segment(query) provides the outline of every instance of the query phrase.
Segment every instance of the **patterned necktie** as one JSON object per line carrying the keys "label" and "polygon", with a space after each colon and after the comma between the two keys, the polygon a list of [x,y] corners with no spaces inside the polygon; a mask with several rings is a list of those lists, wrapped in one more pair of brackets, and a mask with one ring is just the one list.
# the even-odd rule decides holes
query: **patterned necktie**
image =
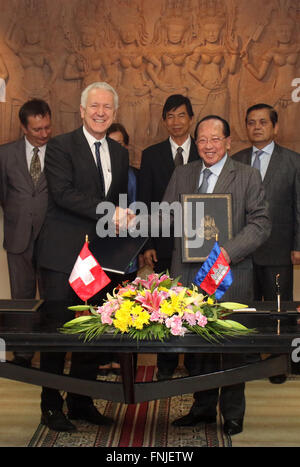
{"label": "patterned necktie", "polygon": [[100,156],[100,150],[101,142],[95,142],[95,151],[97,163],[97,166],[99,174],[101,189],[102,194],[104,195],[105,193],[105,187],[104,178],[101,161]]}
{"label": "patterned necktie", "polygon": [[183,154],[183,149],[180,147],[178,147],[176,153],[174,163],[175,163],[175,167],[180,166],[178,165],[183,165],[183,157],[182,152]]}
{"label": "patterned necktie", "polygon": [[208,180],[210,176],[213,173],[209,170],[211,169],[206,168],[203,172],[203,179],[201,184],[198,189],[198,193],[206,193],[208,188]]}
{"label": "patterned necktie", "polygon": [[259,170],[260,172],[261,166],[261,158],[260,160],[261,155],[265,152],[263,150],[259,150],[255,152],[255,158],[253,163],[253,167]]}
{"label": "patterned necktie", "polygon": [[38,147],[34,147],[33,152],[33,154],[30,165],[30,174],[32,178],[34,185],[36,185],[38,181],[41,174],[41,164],[40,159],[38,154],[39,150],[39,148]]}

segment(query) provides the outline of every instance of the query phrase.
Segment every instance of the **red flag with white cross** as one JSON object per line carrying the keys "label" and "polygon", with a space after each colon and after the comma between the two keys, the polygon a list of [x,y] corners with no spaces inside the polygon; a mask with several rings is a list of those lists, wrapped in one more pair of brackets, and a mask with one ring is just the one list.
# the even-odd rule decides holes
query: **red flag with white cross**
{"label": "red flag with white cross", "polygon": [[79,255],[69,278],[70,285],[78,296],[84,301],[87,300],[96,294],[102,289],[112,280],[108,277],[90,251],[88,246],[88,242],[86,241]]}

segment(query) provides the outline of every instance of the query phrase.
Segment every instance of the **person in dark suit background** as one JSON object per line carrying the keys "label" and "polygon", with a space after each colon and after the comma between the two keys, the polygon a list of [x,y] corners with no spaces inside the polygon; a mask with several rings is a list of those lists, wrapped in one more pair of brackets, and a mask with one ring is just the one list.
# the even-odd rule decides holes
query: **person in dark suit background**
{"label": "person in dark suit background", "polygon": [[[196,142],[200,157],[197,161],[175,169],[164,196],[163,201],[170,203],[180,200],[180,193],[195,193],[199,192],[206,193],[232,193],[232,207],[233,237],[220,247],[232,270],[234,279],[233,283],[223,296],[224,301],[240,301],[244,303],[253,301],[253,279],[251,254],[269,237],[271,229],[271,224],[268,214],[268,210],[260,175],[256,170],[233,160],[227,154],[231,145],[229,124],[219,116],[210,115],[204,118],[197,124],[195,132]],[[224,432],[232,435],[242,431],[245,406],[244,383],[220,388],[220,407],[224,420]],[[194,402],[188,414],[172,422],[176,426],[193,426],[199,423],[212,423],[216,421],[216,408],[219,397],[219,388],[196,392],[194,396]],[[171,272],[172,277],[181,276],[181,281],[184,286],[190,286],[202,264],[196,263],[182,263],[181,238],[175,238],[174,248],[172,257]],[[220,368],[218,356],[197,354],[192,356],[194,360],[191,375],[212,372]],[[230,368],[244,363],[244,357],[240,355],[227,355],[222,355],[223,368]]]}
{"label": "person in dark suit background", "polygon": [[[125,128],[122,124],[118,123],[113,123],[107,131],[107,136],[116,141],[127,149],[129,148],[129,136]],[[138,182],[138,176],[139,170],[133,166],[129,165],[128,176],[128,201],[129,205],[137,200]]]}
{"label": "person in dark suit background", "polygon": [[[165,191],[174,170],[175,166],[189,163],[198,159],[198,152],[194,141],[190,134],[194,114],[190,100],[184,96],[179,94],[175,94],[168,97],[163,107],[162,116],[165,127],[169,134],[169,138],[159,143],[146,148],[142,153],[141,164],[139,175],[138,201],[145,202],[149,211],[153,202],[161,202]],[[146,264],[152,268],[158,273],[165,271],[170,270],[173,242],[173,238],[158,238],[154,239],[150,239],[146,246],[144,254],[144,260]],[[178,356],[173,354],[158,354],[157,360],[158,372],[157,377],[159,380],[164,379],[168,379],[173,373],[178,363]]]}
{"label": "person in dark suit background", "polygon": [[[97,205],[103,201],[109,201],[116,206],[115,212],[117,220],[121,210],[118,206],[119,194],[127,194],[128,176],[128,150],[106,136],[106,131],[114,120],[118,105],[118,96],[114,89],[106,83],[93,83],[84,90],[81,97],[80,110],[83,126],[77,130],[53,138],[48,144],[45,163],[45,171],[49,189],[49,202],[45,222],[40,236],[39,249],[39,264],[45,299],[57,301],[64,310],[66,305],[79,300],[67,282],[87,234],[91,242],[96,236],[96,224],[99,217],[96,213]],[[89,397],[67,393],[68,418],[62,412],[63,400],[58,390],[43,387],[41,405],[42,413],[42,423],[57,431],[74,431],[75,427],[69,419],[82,419],[95,424],[110,424],[112,420],[100,414]],[[96,379],[99,361],[98,356],[85,355],[75,352],[72,356],[70,376],[88,379]],[[64,353],[41,353],[41,369],[53,373],[62,373],[64,366]],[[106,296],[107,287],[100,292],[102,297]]]}
{"label": "person in dark suit background", "polygon": [[[39,292],[42,296],[41,286],[36,265],[36,248],[39,235],[46,213],[48,198],[48,193],[46,179],[44,173],[44,162],[46,147],[52,132],[50,107],[44,100],[32,99],[23,104],[19,112],[19,119],[24,135],[21,139],[1,146],[0,151],[0,200],[4,215],[4,248],[7,252],[7,256],[11,294],[12,299],[35,299],[37,292],[37,284],[39,284]],[[33,353],[15,352],[13,363],[25,366],[30,366]]]}
{"label": "person in dark suit background", "polygon": [[[108,129],[106,135],[110,138],[117,142],[127,149],[128,149],[129,145],[129,136],[124,126],[120,123],[114,122]],[[129,166],[128,173],[128,206],[135,202],[137,199],[138,171],[135,167]],[[104,364],[99,366],[99,374],[105,376],[111,372],[118,375],[120,374],[120,366],[118,362],[118,357],[115,355],[113,358],[112,362]],[[136,258],[129,267],[122,278],[120,278],[120,283],[124,281],[132,281],[136,278],[136,274],[138,269],[138,258]]]}
{"label": "person in dark suit background", "polygon": [[276,275],[280,273],[280,291],[282,300],[293,301],[293,265],[300,264],[300,154],[278,145],[275,141],[279,126],[277,113],[274,108],[264,103],[252,106],[248,109],[246,115],[246,125],[248,138],[252,146],[242,150],[232,156],[232,159],[255,167],[256,154],[259,150],[257,166],[261,174],[271,217],[272,229],[270,238],[253,253],[255,300],[276,300]]}

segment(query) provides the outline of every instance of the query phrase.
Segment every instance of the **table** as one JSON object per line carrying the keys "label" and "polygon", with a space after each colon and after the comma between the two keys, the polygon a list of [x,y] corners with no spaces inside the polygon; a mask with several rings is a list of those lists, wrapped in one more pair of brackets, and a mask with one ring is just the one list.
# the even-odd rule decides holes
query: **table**
{"label": "table", "polygon": [[[173,337],[166,342],[154,341],[145,341],[137,342],[125,336],[117,337],[107,334],[91,342],[85,342],[76,335],[61,334],[58,329],[74,315],[61,303],[47,302],[41,305],[36,311],[30,312],[0,311],[0,338],[4,340],[7,351],[88,352],[118,352],[120,358],[122,382],[94,381],[71,378],[66,375],[57,375],[43,372],[37,369],[19,367],[9,362],[0,362],[0,377],[82,394],[95,398],[99,398],[128,404],[169,397],[181,394],[244,382],[290,372],[290,361],[294,340],[300,337],[300,314],[295,311],[300,302],[282,302],[282,312],[276,312],[276,304],[271,302],[250,304],[257,307],[257,312],[236,312],[232,318],[251,328],[256,328],[258,333],[236,338],[227,338],[218,343],[212,343],[194,334],[189,334],[182,337]],[[237,367],[208,374],[162,381],[142,382],[135,382],[134,353],[161,353],[163,352],[190,353],[217,353],[270,354],[269,358]]]}

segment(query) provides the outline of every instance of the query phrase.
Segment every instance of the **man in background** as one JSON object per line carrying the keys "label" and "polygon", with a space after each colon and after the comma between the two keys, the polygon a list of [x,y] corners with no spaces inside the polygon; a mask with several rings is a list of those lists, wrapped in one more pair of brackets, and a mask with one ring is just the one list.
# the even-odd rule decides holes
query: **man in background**
{"label": "man in background", "polygon": [[248,108],[246,116],[246,127],[249,141],[253,145],[231,156],[235,160],[255,167],[260,171],[268,203],[272,225],[270,238],[253,253],[255,300],[267,300],[274,301],[276,297],[276,275],[279,274],[281,300],[293,301],[293,265],[300,264],[300,154],[278,145],[275,141],[278,131],[278,115],[275,109],[266,104],[258,104]]}
{"label": "man in background", "polygon": [[[44,100],[34,99],[24,103],[19,112],[19,118],[24,137],[19,140],[0,146],[0,200],[4,215],[4,247],[7,252],[7,256],[11,294],[12,299],[35,299],[37,292],[37,282],[40,290],[40,282],[36,264],[36,250],[38,237],[45,217],[48,199],[47,186],[44,170],[44,163],[46,147],[52,133],[51,118],[51,110]],[[33,353],[17,353],[13,361],[17,364],[25,366],[30,366]],[[41,296],[43,291],[39,290]]]}
{"label": "man in background", "polygon": [[[139,176],[138,201],[144,202],[147,206],[150,213],[151,202],[161,202],[165,191],[174,170],[176,166],[183,165],[198,159],[198,152],[194,141],[190,134],[194,114],[190,100],[186,97],[179,94],[168,96],[164,105],[162,115],[164,125],[169,134],[168,139],[147,148],[143,151]],[[146,264],[158,273],[165,271],[170,270],[173,245],[173,238],[158,238],[149,240],[144,253],[144,259]],[[157,360],[158,372],[157,376],[158,380],[167,379],[172,375],[178,364],[178,356],[173,354],[158,354]]]}

